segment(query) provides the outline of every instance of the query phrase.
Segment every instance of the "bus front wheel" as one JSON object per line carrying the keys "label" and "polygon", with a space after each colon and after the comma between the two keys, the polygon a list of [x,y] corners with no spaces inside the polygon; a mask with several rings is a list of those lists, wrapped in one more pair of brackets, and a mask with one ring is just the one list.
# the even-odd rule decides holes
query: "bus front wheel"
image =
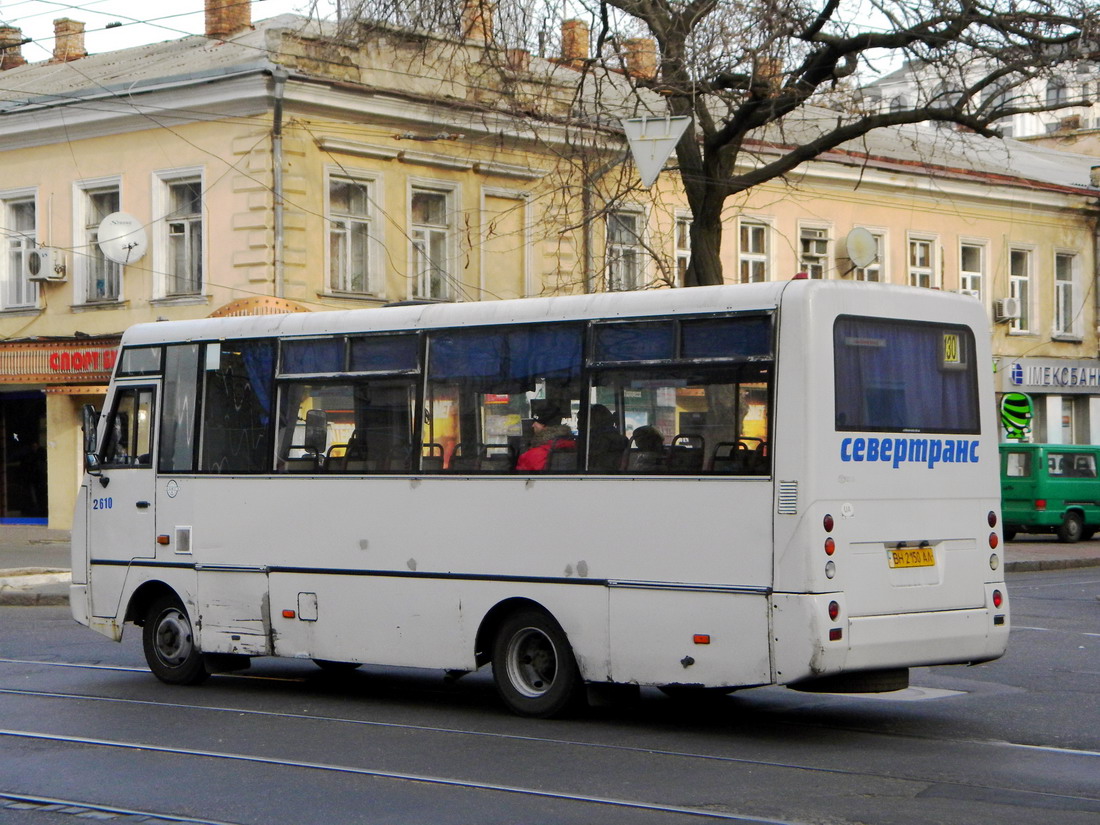
{"label": "bus front wheel", "polygon": [[1058,528],[1057,533],[1059,540],[1066,543],[1074,543],[1080,541],[1084,533],[1084,523],[1081,514],[1076,512],[1068,512],[1064,517],[1062,525]]}
{"label": "bus front wheel", "polygon": [[565,633],[552,617],[538,610],[528,610],[511,614],[501,625],[496,634],[493,647],[493,675],[498,692],[510,709],[521,716],[547,718],[558,714],[578,703],[583,694],[579,671]]}
{"label": "bus front wheel", "polygon": [[192,625],[184,607],[174,595],[169,594],[157,599],[151,606],[146,615],[143,630],[143,648],[149,668],[157,678],[168,684],[191,685],[200,683],[209,676],[201,652],[195,643]]}

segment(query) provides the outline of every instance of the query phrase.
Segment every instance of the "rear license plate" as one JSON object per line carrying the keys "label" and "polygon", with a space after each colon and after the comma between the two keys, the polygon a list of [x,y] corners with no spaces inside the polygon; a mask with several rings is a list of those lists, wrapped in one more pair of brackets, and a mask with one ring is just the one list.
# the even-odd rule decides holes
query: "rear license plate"
{"label": "rear license plate", "polygon": [[891,549],[887,551],[889,568],[907,568],[935,566],[935,554],[931,547],[920,547],[912,548],[905,548]]}

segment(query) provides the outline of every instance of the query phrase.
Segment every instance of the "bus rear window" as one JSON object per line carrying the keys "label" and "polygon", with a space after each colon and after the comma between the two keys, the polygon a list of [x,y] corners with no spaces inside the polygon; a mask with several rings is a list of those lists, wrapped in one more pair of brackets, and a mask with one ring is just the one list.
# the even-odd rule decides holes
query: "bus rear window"
{"label": "bus rear window", "polygon": [[834,328],[835,425],[838,431],[979,433],[980,425],[973,333],[966,327],[848,316],[837,318]]}

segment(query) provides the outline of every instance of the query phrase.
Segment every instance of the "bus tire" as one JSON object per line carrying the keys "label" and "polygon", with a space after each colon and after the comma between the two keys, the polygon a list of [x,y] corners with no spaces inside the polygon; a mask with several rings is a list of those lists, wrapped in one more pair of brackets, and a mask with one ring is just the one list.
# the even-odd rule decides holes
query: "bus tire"
{"label": "bus tire", "polygon": [[1017,529],[1005,528],[1003,531],[1003,536],[1005,541],[1013,541],[1017,534]]}
{"label": "bus tire", "polygon": [[583,694],[579,670],[565,633],[554,619],[543,611],[528,609],[511,614],[502,622],[495,635],[493,647],[493,676],[499,694],[507,706],[518,715],[539,718],[553,717],[578,704]]}
{"label": "bus tire", "polygon": [[1081,514],[1074,511],[1065,514],[1062,524],[1058,527],[1057,532],[1059,541],[1066,543],[1076,543],[1082,539],[1084,532],[1084,523]]}
{"label": "bus tire", "polygon": [[195,685],[205,680],[209,676],[201,652],[195,643],[192,625],[185,609],[175,594],[166,594],[153,602],[146,614],[143,629],[143,647],[147,663],[152,673],[163,682],[176,685]]}

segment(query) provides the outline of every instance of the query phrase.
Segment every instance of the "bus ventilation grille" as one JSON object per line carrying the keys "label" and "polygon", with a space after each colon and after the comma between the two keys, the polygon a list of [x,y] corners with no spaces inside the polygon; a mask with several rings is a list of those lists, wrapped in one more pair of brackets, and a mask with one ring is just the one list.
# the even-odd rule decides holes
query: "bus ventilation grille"
{"label": "bus ventilation grille", "polygon": [[798,481],[780,481],[778,485],[778,500],[777,513],[793,515],[798,513]]}

